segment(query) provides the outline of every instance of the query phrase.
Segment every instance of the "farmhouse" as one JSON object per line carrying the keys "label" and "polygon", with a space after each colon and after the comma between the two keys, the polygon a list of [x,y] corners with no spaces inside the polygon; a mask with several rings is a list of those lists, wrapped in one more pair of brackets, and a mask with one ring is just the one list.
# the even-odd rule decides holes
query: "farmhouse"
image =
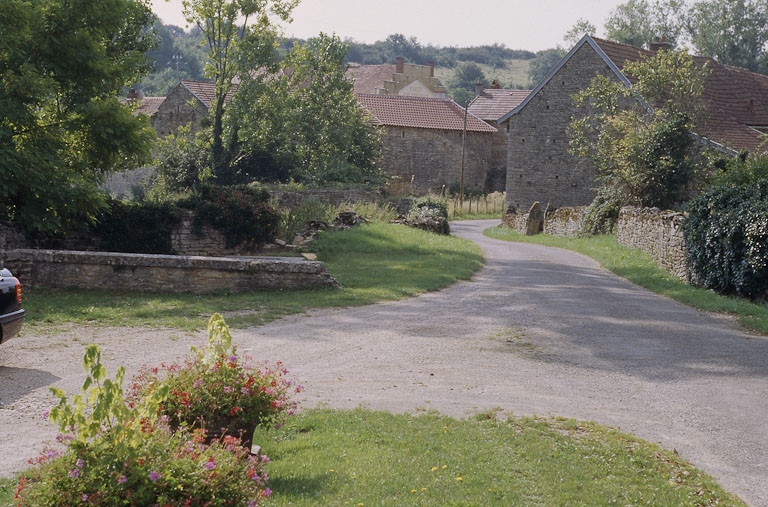
{"label": "farmhouse", "polygon": [[[589,204],[594,197],[595,170],[577,161],[569,152],[568,125],[577,111],[572,98],[574,94],[588,87],[593,77],[601,74],[631,87],[631,80],[621,72],[627,61],[636,61],[653,55],[658,46],[649,51],[588,36],[581,40],[520,104],[499,119],[500,125],[508,121],[508,157],[506,187],[508,209],[527,209],[536,201],[556,208]],[[722,149],[735,153],[741,150],[757,151],[766,149],[765,141],[768,130],[768,77],[740,68],[719,64],[709,59],[694,57],[699,64],[707,62],[711,70],[702,98],[708,113],[707,123],[700,134]]]}
{"label": "farmhouse", "polygon": [[465,110],[453,101],[441,99],[391,95],[358,94],[358,99],[363,107],[372,115],[372,122],[383,129],[382,168],[408,186],[412,194],[421,195],[431,192],[439,193],[444,188],[458,190],[462,181],[462,165],[464,187],[469,190],[483,190],[491,163],[494,134],[498,131],[472,114],[465,114]]}

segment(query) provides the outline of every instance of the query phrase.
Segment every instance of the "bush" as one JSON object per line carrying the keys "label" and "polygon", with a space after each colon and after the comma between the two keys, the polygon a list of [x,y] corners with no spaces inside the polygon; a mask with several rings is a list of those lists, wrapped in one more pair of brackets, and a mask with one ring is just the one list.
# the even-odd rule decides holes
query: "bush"
{"label": "bush", "polygon": [[755,183],[733,186],[720,186],[692,200],[687,207],[688,217],[682,226],[687,244],[687,262],[695,283],[722,293],[754,298],[763,298],[768,288],[768,179],[763,179]]}
{"label": "bush", "polygon": [[281,216],[279,231],[279,236],[286,241],[291,242],[296,235],[302,232],[306,224],[311,221],[315,221],[328,222],[332,219],[329,205],[323,203],[315,200],[303,200],[299,205],[284,210]]}
{"label": "bush", "polygon": [[296,407],[295,402],[289,400],[289,393],[301,391],[287,376],[288,372],[279,361],[273,366],[266,363],[259,367],[248,365],[249,358],[240,358],[231,343],[232,337],[222,317],[216,313],[210,320],[208,326],[208,346],[203,349],[193,348],[193,353],[182,364],[172,364],[144,371],[136,378],[133,397],[141,398],[149,395],[156,386],[161,386],[169,392],[160,409],[160,413],[168,418],[172,428],[203,428],[211,441],[230,435],[237,436],[246,447],[250,447],[254,429],[260,425],[278,425],[284,416],[292,414]]}
{"label": "bush", "polygon": [[430,196],[425,196],[415,201],[411,212],[420,215],[426,215],[442,217],[448,220],[448,204],[446,200]]}
{"label": "bush", "polygon": [[180,207],[194,210],[196,213],[193,225],[196,231],[201,232],[203,224],[207,224],[223,233],[226,239],[226,248],[233,248],[244,243],[266,243],[274,241],[277,235],[280,217],[279,213],[267,203],[269,199],[269,191],[256,185],[214,186],[206,184],[197,195],[179,202]]}
{"label": "bush", "polygon": [[[268,459],[264,456],[252,456],[236,436],[226,436],[209,444],[205,429],[192,430],[186,426],[172,427],[167,416],[160,416],[167,403],[179,398],[172,385],[161,382],[134,389],[133,395],[126,400],[122,387],[125,369],[119,367],[115,380],[109,379],[100,361],[100,351],[96,345],[88,345],[83,361],[87,374],[81,393],[69,401],[63,390],[51,388],[60,403],[51,410],[50,417],[64,433],[58,440],[67,444],[63,453],[49,448],[34,462],[38,465],[22,474],[15,497],[19,506],[65,506],[84,505],[105,506],[120,505],[137,506],[154,505],[181,506],[256,505],[259,500],[269,495],[262,466]],[[229,336],[229,330],[217,314],[209,324],[209,337]],[[250,385],[253,391],[266,392],[273,388],[270,377],[262,377]],[[228,341],[209,339],[217,352],[229,351]],[[215,418],[225,407],[208,406],[210,417]],[[232,360],[227,358],[227,369]]]}
{"label": "bush", "polygon": [[173,254],[171,239],[171,232],[180,222],[179,216],[172,205],[146,202],[135,204],[124,203],[120,201],[111,201],[109,209],[98,217],[97,224],[93,226],[93,231],[99,238],[99,248],[105,251],[116,252],[155,254]]}
{"label": "bush", "polygon": [[598,194],[590,204],[585,211],[581,234],[588,235],[595,235],[612,234],[615,230],[621,208],[620,199],[616,196],[610,187],[603,187],[598,190]]}

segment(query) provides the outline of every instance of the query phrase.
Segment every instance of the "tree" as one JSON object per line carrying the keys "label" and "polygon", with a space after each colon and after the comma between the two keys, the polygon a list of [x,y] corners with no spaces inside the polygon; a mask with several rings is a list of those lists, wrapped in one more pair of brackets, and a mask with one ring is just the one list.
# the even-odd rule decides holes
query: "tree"
{"label": "tree", "polygon": [[656,0],[652,2],[645,0],[630,0],[618,6],[612,11],[605,24],[606,38],[619,42],[635,46],[648,48],[650,43],[656,39],[664,38],[672,47],[676,46],[683,35],[683,23],[685,16],[686,8],[684,0]]}
{"label": "tree", "polygon": [[[213,173],[217,181],[222,184],[234,183],[235,177],[228,150],[224,146],[223,118],[227,101],[233,88],[236,77],[245,78],[245,73],[258,71],[261,67],[271,65],[274,51],[274,34],[276,29],[273,20],[288,21],[292,11],[300,0],[183,0],[184,14],[188,22],[195,25],[202,31],[209,48],[206,76],[214,80],[215,96],[211,104],[211,142]],[[250,67],[243,69],[242,62],[247,62]],[[265,62],[258,58],[266,56]]]}
{"label": "tree", "polygon": [[362,110],[353,92],[353,84],[346,76],[344,60],[348,48],[338,37],[321,34],[305,43],[295,45],[282,63],[282,70],[258,79],[250,79],[242,83],[226,119],[227,125],[237,125],[237,140],[240,168],[253,176],[272,176],[281,179],[293,178],[301,181],[322,185],[337,183],[378,183],[381,177],[378,165],[380,154],[380,138],[368,115]]}
{"label": "tree", "polygon": [[149,69],[145,53],[155,43],[151,28],[154,15],[143,0],[41,1],[5,0],[0,11],[0,83],[0,219],[15,221],[28,231],[49,234],[61,232],[65,227],[93,219],[106,202],[97,185],[110,170],[134,167],[148,160],[153,136],[146,117],[135,117],[127,106],[120,103],[118,95],[122,88],[136,82]]}
{"label": "tree", "polygon": [[559,49],[549,49],[547,50],[539,51],[530,63],[528,71],[528,76],[531,84],[534,85],[543,80],[562,59],[565,54]]}
{"label": "tree", "polygon": [[694,4],[688,15],[687,28],[692,44],[699,55],[711,57],[721,63],[743,67],[755,72],[768,73],[768,58],[766,52],[768,41],[768,0],[704,0]]}
{"label": "tree", "polygon": [[583,18],[579,18],[576,23],[563,37],[563,39],[566,44],[566,50],[570,50],[578,41],[582,39],[584,35],[594,35],[596,32],[596,27],[587,20]]}
{"label": "tree", "polygon": [[480,66],[473,62],[462,62],[456,68],[452,78],[449,83],[449,87],[455,101],[459,104],[463,106],[475,96],[475,85],[480,83],[483,87],[487,87],[487,80]]}
{"label": "tree", "polygon": [[616,205],[629,205],[667,208],[676,206],[688,197],[699,167],[700,145],[694,135],[695,126],[702,124],[704,115],[698,99],[702,93],[707,70],[698,66],[686,52],[660,51],[651,58],[638,62],[630,62],[625,65],[624,72],[637,78],[637,82],[631,89],[616,80],[603,76],[595,77],[590,87],[577,95],[576,103],[586,113],[571,122],[571,149],[574,154],[590,162],[597,170],[603,198],[609,196]]}

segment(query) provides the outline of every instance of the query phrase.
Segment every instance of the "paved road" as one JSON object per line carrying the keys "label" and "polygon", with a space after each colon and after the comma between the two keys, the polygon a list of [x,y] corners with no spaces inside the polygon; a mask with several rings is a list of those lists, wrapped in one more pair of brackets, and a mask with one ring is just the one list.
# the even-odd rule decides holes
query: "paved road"
{"label": "paved road", "polygon": [[[607,424],[677,451],[754,507],[768,505],[768,339],[746,334],[728,320],[701,313],[641,289],[605,271],[589,259],[563,250],[487,239],[480,232],[498,221],[451,223],[453,233],[480,243],[486,255],[486,266],[472,280],[411,299],[351,309],[324,310],[285,319],[253,329],[232,331],[237,346],[257,358],[282,359],[305,386],[303,405],[348,408],[359,406],[402,412],[429,409],[460,417],[497,407],[517,415],[558,415]],[[39,416],[50,404],[49,385],[74,393],[82,383],[82,343],[98,342],[110,375],[118,365],[126,365],[129,377],[139,366],[178,359],[191,345],[202,345],[204,333],[187,334],[178,331],[78,327],[54,334],[26,335],[2,345],[0,352],[0,475],[10,475],[40,450],[42,441],[56,434]]]}
{"label": "paved road", "polygon": [[409,300],[341,311],[325,311],[301,318],[284,320],[237,335],[254,354],[279,354],[307,386],[307,403],[404,411],[433,408],[457,417],[497,407],[518,415],[559,415],[608,424],[679,452],[754,507],[768,505],[768,339],[747,335],[730,321],[702,313],[650,293],[607,272],[590,259],[563,250],[488,239],[480,231],[499,222],[452,222],[452,233],[479,242],[488,260],[484,269],[470,281]]}

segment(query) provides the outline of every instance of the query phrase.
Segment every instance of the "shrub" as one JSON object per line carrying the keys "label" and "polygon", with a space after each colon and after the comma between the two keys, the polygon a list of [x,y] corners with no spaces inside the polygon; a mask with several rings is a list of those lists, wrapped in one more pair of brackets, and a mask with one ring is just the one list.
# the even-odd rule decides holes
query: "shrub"
{"label": "shrub", "polygon": [[99,248],[105,251],[116,252],[157,254],[173,254],[171,239],[171,232],[180,222],[179,216],[172,205],[146,202],[132,204],[114,200],[110,202],[109,209],[98,217],[97,224],[93,226],[93,231],[99,238]]}
{"label": "shrub", "polygon": [[215,313],[208,323],[208,346],[202,349],[193,348],[191,355],[183,362],[145,370],[138,376],[134,385],[134,397],[143,398],[160,385],[169,393],[160,408],[160,413],[167,416],[172,428],[201,428],[207,431],[210,441],[228,435],[238,436],[246,447],[250,446],[254,430],[259,425],[277,425],[283,416],[292,414],[297,405],[289,399],[290,392],[299,392],[301,387],[294,386],[294,382],[287,377],[288,372],[279,361],[273,366],[267,363],[255,368],[249,364],[250,357],[241,358],[232,344],[232,337],[222,317]]}
{"label": "shrub", "polygon": [[80,394],[73,397],[71,404],[62,390],[51,388],[60,403],[51,410],[50,416],[65,433],[58,439],[67,445],[63,452],[50,448],[32,463],[38,465],[22,474],[15,497],[19,506],[65,506],[84,505],[103,506],[122,505],[135,506],[156,505],[181,506],[254,505],[270,493],[265,487],[266,476],[261,469],[267,457],[251,456],[235,436],[208,445],[204,443],[205,431],[189,432],[185,427],[173,432],[164,417],[157,417],[159,408],[169,393],[167,386],[159,385],[129,402],[124,398],[122,387],[125,369],[120,367],[114,380],[108,379],[100,360],[100,351],[96,345],[88,345],[84,359],[87,375]]}
{"label": "shrub", "polygon": [[601,187],[598,191],[597,195],[587,208],[585,212],[581,233],[585,235],[594,235],[611,234],[614,232],[618,219],[621,207],[620,200],[610,187]]}
{"label": "shrub", "polygon": [[281,216],[279,232],[279,236],[286,241],[291,241],[299,233],[303,230],[308,221],[316,221],[329,222],[332,218],[330,215],[330,206],[321,202],[314,200],[305,200],[298,205],[284,210]]}
{"label": "shrub", "polygon": [[763,179],[755,183],[733,186],[728,185],[715,188],[691,201],[687,208],[688,216],[683,225],[683,230],[687,244],[687,261],[695,283],[719,292],[753,298],[764,297],[768,288],[768,179]]}
{"label": "shrub", "polygon": [[426,196],[415,200],[411,214],[412,213],[424,216],[425,215],[442,217],[448,220],[448,204],[446,200],[430,196]]}
{"label": "shrub", "polygon": [[197,195],[179,202],[180,207],[191,209],[196,212],[193,226],[199,233],[205,223],[225,234],[227,248],[233,248],[244,243],[267,243],[276,239],[280,218],[279,213],[267,203],[270,192],[256,185],[247,185],[223,186],[205,185]]}

